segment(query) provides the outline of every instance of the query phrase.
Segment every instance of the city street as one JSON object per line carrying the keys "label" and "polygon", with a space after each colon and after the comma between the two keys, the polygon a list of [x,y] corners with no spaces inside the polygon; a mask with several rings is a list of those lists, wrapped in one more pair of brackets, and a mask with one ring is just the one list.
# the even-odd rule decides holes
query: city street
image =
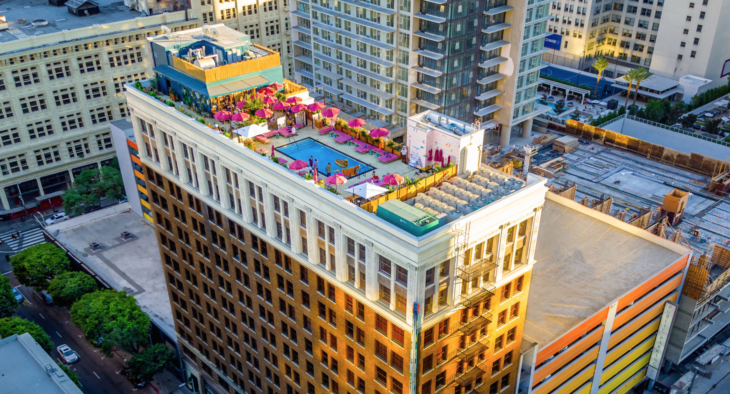
{"label": "city street", "polygon": [[[79,354],[81,360],[69,366],[80,378],[83,392],[91,394],[104,393],[156,393],[149,385],[141,389],[135,389],[132,384],[120,373],[124,363],[121,357],[115,354],[113,358],[107,358],[84,339],[81,331],[70,321],[69,309],[57,306],[44,304],[38,297],[34,296],[31,289],[22,286],[18,288],[26,299],[23,305],[17,310],[16,315],[36,323],[46,331],[56,346],[66,344]],[[10,278],[12,287],[20,286],[12,275],[5,275]],[[60,361],[55,351],[50,354],[55,360]]]}

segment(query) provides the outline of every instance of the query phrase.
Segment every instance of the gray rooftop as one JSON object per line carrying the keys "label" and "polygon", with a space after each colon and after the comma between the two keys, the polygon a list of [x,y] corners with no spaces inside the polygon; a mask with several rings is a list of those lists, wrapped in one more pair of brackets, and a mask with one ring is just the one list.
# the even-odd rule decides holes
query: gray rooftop
{"label": "gray rooftop", "polygon": [[[240,46],[246,42],[250,42],[250,36],[232,28],[227,27],[224,23],[206,25],[211,29],[216,29],[219,35],[215,38],[204,35],[202,27],[176,32],[171,35],[167,35],[163,34],[148,38],[148,40],[158,45],[165,47],[173,47],[203,41],[209,42],[213,45],[226,49]],[[260,55],[265,55],[270,53],[257,49]],[[250,50],[254,50],[253,46]]]}
{"label": "gray rooftop", "polygon": [[136,141],[136,140],[132,123],[126,119],[122,119],[111,122],[111,124],[112,124],[119,128],[120,130],[124,131],[126,137],[132,141]]}
{"label": "gray rooftop", "polygon": [[[669,78],[664,77],[657,75],[653,75],[645,80],[641,82],[640,86],[642,90],[647,89],[662,92],[675,88],[679,86],[679,81]],[[616,79],[616,81],[625,84],[629,84],[623,76]]]}
{"label": "gray rooftop", "polygon": [[570,200],[548,193],[541,217],[524,332],[525,338],[544,347],[592,315],[678,260],[683,254],[678,253],[684,248],[640,229],[624,223],[610,216],[583,206]]}
{"label": "gray rooftop", "polygon": [[9,394],[37,393],[50,394],[78,394],[82,393],[70,379],[58,366],[55,361],[34,341],[30,334],[26,333],[21,335],[14,335],[0,340],[0,386],[2,393]]}
{"label": "gray rooftop", "polygon": [[[10,29],[0,32],[0,43],[13,41],[38,35],[55,33],[63,31],[87,27],[97,24],[102,25],[145,16],[138,11],[132,11],[119,0],[94,0],[100,7],[100,14],[83,17],[79,17],[70,13],[65,5],[58,7],[48,4],[48,0],[8,0],[0,2],[0,15],[5,16]],[[46,26],[36,26],[31,22],[40,20],[48,21]]]}
{"label": "gray rooftop", "polygon": [[[45,228],[60,242],[82,260],[105,281],[115,289],[125,291],[134,296],[141,307],[158,327],[165,331],[168,336],[174,340],[176,336],[174,328],[173,317],[155,231],[152,224],[138,216],[129,209],[129,203],[113,206],[74,218]],[[96,242],[102,245],[102,249],[92,252],[89,248],[90,242]],[[133,234],[134,238],[125,241],[120,238],[123,231],[127,231]]]}

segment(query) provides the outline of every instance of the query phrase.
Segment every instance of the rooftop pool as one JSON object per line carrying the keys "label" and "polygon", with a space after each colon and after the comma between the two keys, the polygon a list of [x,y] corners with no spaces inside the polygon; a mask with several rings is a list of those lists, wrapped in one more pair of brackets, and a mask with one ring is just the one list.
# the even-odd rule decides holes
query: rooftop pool
{"label": "rooftop pool", "polygon": [[[313,139],[308,138],[303,140],[291,143],[277,148],[276,151],[293,159],[308,162],[310,157],[314,160],[318,161],[317,165],[318,173],[330,175],[339,172],[344,168],[353,168],[359,164],[360,168],[357,175],[373,170],[373,167]],[[344,159],[348,161],[347,167],[341,167],[334,162],[339,159]],[[326,169],[328,163],[331,164],[331,169],[330,174],[327,174]]]}

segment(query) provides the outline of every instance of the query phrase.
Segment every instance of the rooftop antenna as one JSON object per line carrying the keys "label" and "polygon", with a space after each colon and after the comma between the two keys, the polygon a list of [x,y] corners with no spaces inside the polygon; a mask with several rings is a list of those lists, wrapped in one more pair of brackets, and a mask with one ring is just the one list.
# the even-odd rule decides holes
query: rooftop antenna
{"label": "rooftop antenna", "polygon": [[534,148],[528,145],[527,145],[523,147],[523,149],[525,157],[523,165],[523,169],[522,178],[525,182],[527,182],[527,178],[528,176],[531,156]]}

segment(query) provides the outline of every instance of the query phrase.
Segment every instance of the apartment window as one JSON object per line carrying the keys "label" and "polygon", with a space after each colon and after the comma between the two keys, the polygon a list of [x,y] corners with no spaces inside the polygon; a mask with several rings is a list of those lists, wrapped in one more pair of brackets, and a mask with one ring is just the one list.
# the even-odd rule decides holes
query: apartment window
{"label": "apartment window", "polygon": [[696,56],[696,51],[691,51],[691,55],[690,56],[691,58],[695,58]]}
{"label": "apartment window", "polygon": [[71,76],[71,71],[70,64],[68,60],[51,63],[46,64],[46,66],[49,78],[51,80],[59,79]]}
{"label": "apartment window", "polygon": [[0,173],[3,175],[8,175],[12,173],[16,173],[21,171],[25,171],[29,169],[25,155],[24,153],[19,155],[5,158],[0,160]]}
{"label": "apartment window", "polygon": [[79,157],[83,157],[87,154],[90,154],[90,151],[88,142],[88,138],[79,139],[74,141],[66,142],[67,146],[69,155],[72,158]]}
{"label": "apartment window", "polygon": [[516,329],[514,327],[507,331],[507,343],[511,343],[515,341]]}
{"label": "apartment window", "polygon": [[7,101],[0,103],[0,120],[2,120],[8,118],[12,118],[14,115],[12,109],[12,107],[10,101]]}
{"label": "apartment window", "polygon": [[91,83],[84,85],[85,94],[87,100],[90,100],[107,96],[107,89],[104,81],[99,81]]}
{"label": "apartment window", "polygon": [[50,164],[57,162],[61,160],[60,154],[58,146],[53,146],[33,151],[36,157],[38,167]]}
{"label": "apartment window", "polygon": [[52,127],[52,123],[50,119],[46,120],[28,124],[26,126],[30,138],[33,139],[39,138],[54,134],[53,128]]}
{"label": "apartment window", "polygon": [[70,104],[75,103],[78,101],[74,86],[67,88],[54,91],[53,92],[54,97],[56,106],[61,106]]}
{"label": "apartment window", "polygon": [[43,94],[36,95],[30,96],[19,99],[22,111],[25,114],[38,111],[47,109],[45,98]]}
{"label": "apartment window", "polygon": [[109,149],[113,148],[111,134],[107,132],[108,133],[97,134],[96,137],[97,144],[98,148],[98,150],[102,150]]}
{"label": "apartment window", "polygon": [[379,255],[379,272],[384,274],[389,277],[390,277],[392,268],[391,267],[391,261],[388,259],[384,257]]}
{"label": "apartment window", "polygon": [[408,270],[398,265],[396,265],[396,281],[404,286],[407,286],[408,282]]}
{"label": "apartment window", "polygon": [[504,345],[504,334],[499,336],[495,339],[495,351],[497,351],[503,349]]}
{"label": "apartment window", "polygon": [[83,120],[81,113],[72,114],[61,116],[60,118],[62,129],[62,131],[67,131],[76,129],[82,127],[84,127]]}
{"label": "apartment window", "polygon": [[699,38],[695,38],[694,41],[695,42],[692,44],[697,45],[699,44]]}
{"label": "apartment window", "polygon": [[93,124],[103,123],[108,121],[113,120],[112,109],[111,111],[111,106],[102,107],[90,110],[90,116]]}
{"label": "apartment window", "polygon": [[142,46],[138,46],[133,48],[125,48],[113,51],[107,53],[110,65],[112,68],[130,65],[131,64],[140,63],[143,61],[142,52]]}
{"label": "apartment window", "polygon": [[375,328],[379,331],[385,335],[387,335],[388,329],[388,320],[381,316],[376,314],[376,324]]}
{"label": "apartment window", "polygon": [[77,58],[79,70],[81,74],[94,72],[102,69],[101,61],[98,54],[87,56]]}
{"label": "apartment window", "polygon": [[29,67],[31,68],[26,68],[12,71],[12,75],[15,83],[15,87],[21,87],[31,85],[36,83],[40,83],[39,74],[36,67]]}
{"label": "apartment window", "polygon": [[16,143],[20,143],[21,139],[17,128],[10,128],[12,129],[0,130],[0,145],[4,146],[8,146]]}
{"label": "apartment window", "polygon": [[702,25],[698,25],[696,30],[697,32],[701,32],[702,30]]}
{"label": "apartment window", "polygon": [[680,53],[677,57],[678,60],[682,60],[683,59],[683,55],[681,54]]}

